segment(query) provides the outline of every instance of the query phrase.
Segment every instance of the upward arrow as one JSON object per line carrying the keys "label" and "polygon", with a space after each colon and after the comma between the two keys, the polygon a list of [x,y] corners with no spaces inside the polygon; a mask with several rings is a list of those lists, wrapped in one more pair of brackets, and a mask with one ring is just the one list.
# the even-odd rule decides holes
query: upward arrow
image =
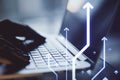
{"label": "upward arrow", "polygon": [[47,54],[46,57],[48,61],[48,68],[52,71],[56,78],[56,80],[58,80],[58,74],[54,71],[55,70],[51,68],[50,61],[51,63],[51,57],[53,57],[49,54]]}
{"label": "upward arrow", "polygon": [[[67,39],[69,28],[66,27],[64,30],[66,33],[66,60],[67,58],[67,46],[68,48],[67,43]],[[66,62],[66,80],[68,80],[67,76],[68,78],[68,74],[67,71],[68,70],[67,66],[68,68],[67,63],[67,59]]]}
{"label": "upward arrow", "polygon": [[83,9],[87,8],[91,9],[89,8],[93,9],[93,7],[88,1],[83,7]]}
{"label": "upward arrow", "polygon": [[86,34],[87,38],[87,43],[89,43],[90,37],[90,9],[93,9],[93,7],[88,1],[83,7],[84,10],[85,8],[87,12],[86,13],[87,18],[86,16],[87,23],[86,27],[87,25],[87,36]]}
{"label": "upward arrow", "polygon": [[69,31],[69,28],[66,27],[64,30],[65,31]]}
{"label": "upward arrow", "polygon": [[103,66],[105,69],[105,60],[106,62],[105,58],[106,48],[106,44],[107,38],[105,37],[102,38],[103,44],[103,57],[104,63],[103,61]]}
{"label": "upward arrow", "polygon": [[104,37],[103,36],[102,41],[106,41],[107,39],[108,38]]}
{"label": "upward arrow", "polygon": [[103,65],[102,69],[99,70],[101,71],[99,71],[93,76],[91,80],[93,80],[104,70],[106,66],[105,65],[106,57],[105,59],[106,53],[106,43],[107,39],[108,38],[104,37],[101,39],[103,42]]}
{"label": "upward arrow", "polygon": [[90,9],[93,9],[93,6],[88,2],[83,6],[84,7],[82,8],[87,10],[86,15],[87,17],[86,18],[87,24],[86,22],[87,26],[86,24],[87,29],[86,27],[87,31],[86,29],[86,45],[77,53],[79,54],[76,54],[72,61],[72,80],[76,80],[76,75],[75,66],[75,62],[78,57],[90,46]]}

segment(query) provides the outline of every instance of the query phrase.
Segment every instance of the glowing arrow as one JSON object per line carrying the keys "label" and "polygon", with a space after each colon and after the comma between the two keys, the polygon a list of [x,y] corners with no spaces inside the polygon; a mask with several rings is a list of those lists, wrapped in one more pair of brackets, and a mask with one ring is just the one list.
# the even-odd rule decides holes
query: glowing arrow
{"label": "glowing arrow", "polygon": [[87,38],[86,45],[78,52],[80,53],[76,54],[72,61],[72,80],[76,80],[76,76],[75,63],[77,58],[90,46],[90,9],[93,9],[93,6],[88,2],[83,6],[84,7],[82,8],[87,10],[86,16],[87,15],[86,19],[87,21],[87,25],[85,26],[87,26],[86,30],[87,28],[86,35],[86,40]]}
{"label": "glowing arrow", "polygon": [[56,77],[56,80],[58,80],[58,74],[52,69],[50,65],[50,60],[51,56],[52,55],[48,54],[46,56],[48,60],[48,68],[53,72]]}
{"label": "glowing arrow", "polygon": [[[67,42],[67,38],[68,34],[67,36],[69,29],[67,27],[63,30],[66,32],[66,60],[67,58],[67,45],[68,47]],[[67,59],[66,62],[66,80],[68,80],[67,77],[68,76],[67,69],[68,71],[67,66]]]}
{"label": "glowing arrow", "polygon": [[105,55],[106,51],[104,50],[106,50],[105,46],[106,48],[105,44],[106,46],[105,41],[108,39],[105,37],[102,38],[103,44],[103,68],[90,80],[94,80],[105,68],[105,63],[106,59],[105,61]]}

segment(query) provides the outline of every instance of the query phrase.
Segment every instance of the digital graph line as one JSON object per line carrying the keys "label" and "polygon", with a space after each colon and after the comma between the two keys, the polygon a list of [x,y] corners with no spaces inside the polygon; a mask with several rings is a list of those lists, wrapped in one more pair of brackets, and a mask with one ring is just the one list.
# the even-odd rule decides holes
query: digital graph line
{"label": "digital graph line", "polygon": [[[66,60],[67,58],[67,52],[68,54],[67,50],[68,44],[67,46],[67,41],[68,33],[69,29],[67,27],[64,29],[66,37],[66,43],[65,41],[66,45],[66,52],[65,50],[66,54]],[[67,69],[68,71],[67,64],[67,59],[66,62],[66,80],[68,80],[67,76],[68,78],[68,74]]]}
{"label": "digital graph line", "polygon": [[94,76],[93,76],[91,80],[93,80],[104,70],[106,66],[105,65],[106,57],[105,59],[106,54],[105,56],[106,50],[106,43],[105,43],[107,40],[107,38],[105,37],[102,38],[103,44],[103,66],[101,70]]}
{"label": "digital graph line", "polygon": [[86,11],[87,18],[86,16],[87,23],[86,27],[87,26],[86,30],[87,28],[86,33],[86,37],[87,41],[86,39],[86,45],[78,52],[79,53],[74,56],[76,57],[73,57],[72,62],[72,80],[76,80],[76,71],[75,67],[76,59],[87,49],[90,45],[90,9],[93,9],[93,7],[88,1],[83,7],[83,9],[86,9],[87,13]]}
{"label": "digital graph line", "polygon": [[48,67],[54,74],[56,78],[56,80],[58,80],[58,74],[52,69],[50,65],[50,62],[51,58],[50,60],[51,56],[50,54],[45,55],[47,56],[48,62]]}

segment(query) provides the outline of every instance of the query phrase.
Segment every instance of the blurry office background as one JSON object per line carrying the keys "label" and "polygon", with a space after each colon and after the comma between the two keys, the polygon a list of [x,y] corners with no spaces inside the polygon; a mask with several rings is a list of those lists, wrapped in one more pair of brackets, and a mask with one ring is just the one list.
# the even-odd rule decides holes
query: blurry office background
{"label": "blurry office background", "polygon": [[[73,12],[77,11],[77,10],[82,8],[82,7],[85,3],[85,2],[89,0],[0,0],[0,20],[7,19],[11,19],[13,21],[18,22],[20,23],[29,25],[31,27],[39,33],[44,34],[42,35],[53,34],[51,35],[55,34],[56,35],[59,31],[62,24],[62,21],[66,7],[67,9],[68,10],[73,13]],[[90,2],[92,2],[95,7],[94,12],[98,7],[99,9],[99,4],[100,6],[103,1],[104,0],[90,0]],[[81,12],[77,15],[81,15],[81,19],[85,14],[86,13]]]}
{"label": "blurry office background", "polygon": [[[88,1],[92,2],[95,7],[93,11],[94,11],[102,4],[103,0],[98,0],[100,1],[96,0],[0,0],[0,20],[7,19],[11,19],[13,21],[18,22],[24,24],[26,24],[33,28],[33,29],[39,33],[44,35],[51,34],[53,35],[54,34],[56,35],[59,31],[62,24],[62,22],[64,15],[65,10],[67,7],[67,10],[73,13],[77,11],[79,10],[77,9],[81,9],[83,5],[84,5],[86,1]],[[84,15],[85,17],[85,12],[84,14],[81,10],[80,14],[78,14],[82,19]]]}
{"label": "blurry office background", "polygon": [[20,23],[29,25],[31,27],[39,33],[44,34],[57,34],[61,25],[63,16],[64,16],[64,12],[66,7],[67,0],[0,0],[0,20],[7,19],[9,19],[13,21],[18,22]]}

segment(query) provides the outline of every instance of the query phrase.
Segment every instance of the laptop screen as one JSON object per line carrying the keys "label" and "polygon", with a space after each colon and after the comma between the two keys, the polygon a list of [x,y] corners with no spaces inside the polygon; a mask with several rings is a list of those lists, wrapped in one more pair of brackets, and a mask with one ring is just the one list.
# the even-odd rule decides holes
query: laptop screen
{"label": "laptop screen", "polygon": [[[84,54],[88,57],[93,61],[94,61],[95,63],[98,58],[100,53],[101,53],[102,47],[102,43],[101,39],[105,36],[106,36],[109,31],[109,30],[111,27],[112,21],[113,21],[116,10],[117,1],[111,0],[105,0],[107,1],[102,0],[98,1],[99,0],[94,1],[90,0],[92,2],[90,2],[93,6],[94,7],[91,11],[90,30],[90,47],[82,54]],[[70,29],[68,33],[68,37],[67,37],[70,42],[77,48],[79,49],[77,50],[81,50],[86,44],[86,10],[82,9],[82,7],[85,3],[84,1],[79,8],[71,8],[68,6],[65,13],[63,22],[60,33],[65,37],[65,32],[64,30],[66,27]],[[68,4],[69,6],[69,1]],[[73,9],[74,9],[73,11],[72,9]],[[77,9],[76,11],[75,9]]]}

